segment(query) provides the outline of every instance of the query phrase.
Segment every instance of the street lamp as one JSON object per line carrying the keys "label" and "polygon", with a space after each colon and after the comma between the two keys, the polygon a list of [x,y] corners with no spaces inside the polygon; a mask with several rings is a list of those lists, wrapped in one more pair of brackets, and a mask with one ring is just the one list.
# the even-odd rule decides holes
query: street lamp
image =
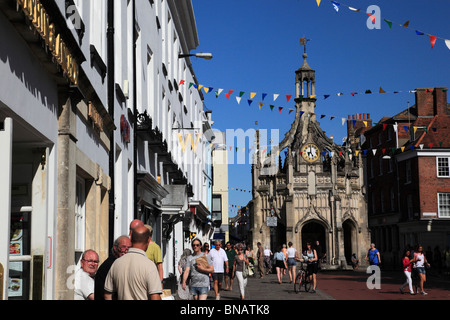
{"label": "street lamp", "polygon": [[194,57],[195,57],[207,60],[211,60],[213,57],[214,56],[210,53],[197,53],[195,54],[181,54],[180,53],[179,58]]}

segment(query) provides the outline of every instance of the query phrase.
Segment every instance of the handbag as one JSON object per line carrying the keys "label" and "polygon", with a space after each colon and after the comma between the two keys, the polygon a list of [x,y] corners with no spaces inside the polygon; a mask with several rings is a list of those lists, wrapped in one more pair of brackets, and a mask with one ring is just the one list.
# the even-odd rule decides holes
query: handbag
{"label": "handbag", "polygon": [[246,264],[244,260],[244,265],[242,275],[243,273],[243,278],[246,279],[249,275],[249,268],[247,264]]}

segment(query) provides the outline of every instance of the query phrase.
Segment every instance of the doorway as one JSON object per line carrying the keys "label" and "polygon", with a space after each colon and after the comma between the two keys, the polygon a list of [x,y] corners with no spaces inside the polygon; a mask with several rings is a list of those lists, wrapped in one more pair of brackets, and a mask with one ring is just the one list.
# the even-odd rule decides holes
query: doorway
{"label": "doorway", "polygon": [[347,220],[341,225],[343,226],[344,240],[344,253],[347,264],[351,264],[351,258],[353,253],[357,253],[357,243],[356,238],[357,240],[356,229],[355,225],[351,220]]}
{"label": "doorway", "polygon": [[[323,256],[327,252],[326,248],[327,248],[325,232],[325,227],[320,223],[316,221],[310,221],[305,224],[302,229],[301,236],[301,245],[302,251],[306,250],[306,245],[309,241],[311,243],[313,248],[316,247],[316,242],[319,241],[320,246],[320,250],[317,251],[318,255],[322,254]],[[322,251],[321,253],[318,251]]]}

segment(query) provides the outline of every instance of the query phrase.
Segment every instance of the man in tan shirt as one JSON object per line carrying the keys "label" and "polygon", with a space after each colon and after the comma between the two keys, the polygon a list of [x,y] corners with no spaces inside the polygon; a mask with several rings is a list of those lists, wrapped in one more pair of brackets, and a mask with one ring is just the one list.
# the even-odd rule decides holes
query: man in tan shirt
{"label": "man in tan shirt", "polygon": [[119,300],[161,300],[162,289],[161,282],[156,266],[153,261],[149,260],[146,254],[146,250],[149,244],[150,238],[150,231],[144,226],[139,226],[132,231],[131,236],[131,241],[132,245],[127,254],[117,259],[113,264],[109,272],[105,282],[105,300],[111,300],[115,298]]}

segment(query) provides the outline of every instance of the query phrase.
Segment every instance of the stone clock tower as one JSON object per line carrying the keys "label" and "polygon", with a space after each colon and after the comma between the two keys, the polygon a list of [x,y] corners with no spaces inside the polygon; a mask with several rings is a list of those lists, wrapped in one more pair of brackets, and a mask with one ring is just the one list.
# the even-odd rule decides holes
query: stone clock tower
{"label": "stone clock tower", "polygon": [[[271,154],[265,156],[259,152],[255,154],[252,169],[253,198],[250,205],[251,215],[251,236],[253,248],[259,242],[273,250],[278,246],[291,242],[298,251],[305,249],[307,241],[315,244],[317,240],[326,254],[325,263],[321,266],[331,268],[348,268],[351,256],[354,252],[362,263],[370,244],[370,235],[368,227],[367,207],[362,158],[354,156],[350,146],[339,146],[321,129],[316,117],[315,72],[307,63],[306,51],[303,56],[303,65],[295,72],[296,98],[296,115],[290,129],[278,146],[272,146]],[[260,150],[259,129],[256,135],[256,149]],[[286,155],[283,165],[280,155]]]}

